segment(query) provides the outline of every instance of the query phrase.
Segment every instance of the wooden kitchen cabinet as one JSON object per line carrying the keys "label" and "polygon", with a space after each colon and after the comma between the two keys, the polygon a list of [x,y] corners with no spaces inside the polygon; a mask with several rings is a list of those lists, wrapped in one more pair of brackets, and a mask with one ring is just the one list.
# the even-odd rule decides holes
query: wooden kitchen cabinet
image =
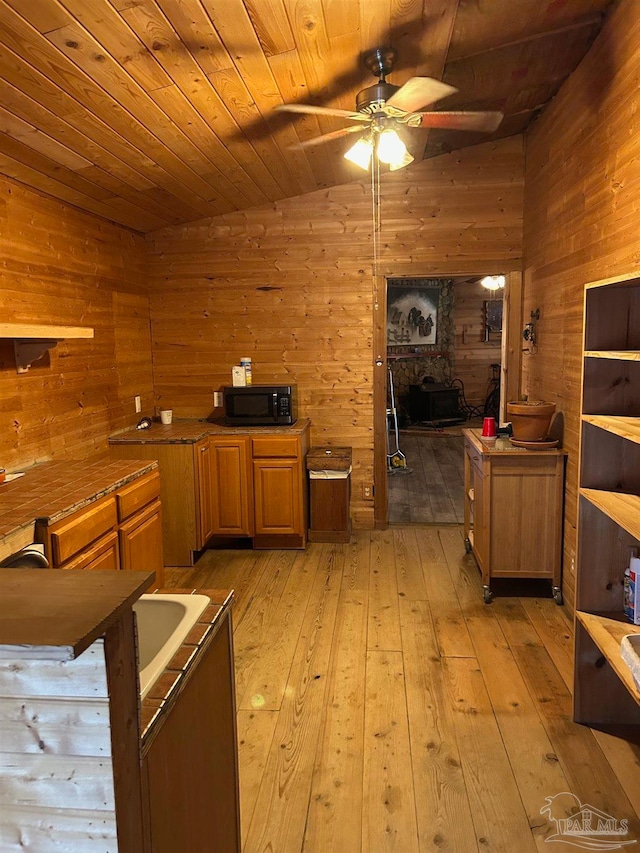
{"label": "wooden kitchen cabinet", "polygon": [[156,572],[156,579],[158,583],[163,583],[162,515],[160,500],[157,499],[119,526],[119,538],[120,564],[122,569],[135,571],[152,570]]}
{"label": "wooden kitchen cabinet", "polygon": [[157,470],[133,482],[116,493],[119,527],[118,531],[120,560],[120,566],[123,570],[144,571],[155,571],[157,585],[162,585],[164,578],[164,560],[162,536],[162,512],[160,498],[160,476]]}
{"label": "wooden kitchen cabinet", "polygon": [[153,471],[138,478],[109,495],[92,502],[88,506],[53,524],[37,522],[37,538],[44,543],[46,554],[53,568],[70,569],[122,569],[140,571],[155,571],[157,583],[163,583],[163,559],[159,472]]}
{"label": "wooden kitchen cabinet", "polygon": [[119,552],[117,532],[112,531],[73,558],[60,566],[63,570],[72,569],[95,570],[118,570],[120,566]]}
{"label": "wooden kitchen cabinet", "polygon": [[226,538],[251,538],[255,548],[303,548],[307,543],[308,489],[304,462],[309,445],[310,422],[304,419],[291,427],[232,428],[196,421],[175,422],[171,425],[153,426],[142,435],[137,430],[110,438],[110,450],[113,457],[135,460],[156,459],[160,466],[164,556],[167,566],[191,566],[207,543]]}
{"label": "wooden kitchen cabinet", "polygon": [[255,532],[257,536],[278,535],[289,535],[294,536],[302,534],[302,485],[301,464],[299,460],[275,459],[253,459],[254,483]]}
{"label": "wooden kitchen cabinet", "polygon": [[149,437],[141,438],[139,431],[131,441],[120,442],[116,439],[109,445],[112,457],[126,459],[157,460],[160,468],[160,497],[162,508],[162,539],[165,566],[190,566],[210,538],[213,531],[211,465],[209,440],[205,430],[200,429],[196,438],[177,439],[173,440],[166,437],[178,428],[174,424]]}
{"label": "wooden kitchen cabinet", "polygon": [[488,604],[492,599],[491,578],[543,578],[551,581],[554,598],[558,604],[562,603],[561,580],[562,535],[565,452],[561,450],[526,450],[514,447],[506,439],[503,447],[496,443],[493,447],[483,444],[479,430],[463,430],[465,445],[464,465],[465,469],[464,524],[467,549],[473,553],[481,570],[484,600]]}
{"label": "wooden kitchen cabinet", "polygon": [[209,442],[211,450],[211,487],[213,514],[213,534],[231,536],[254,536],[254,516],[251,498],[253,491],[252,471],[250,461],[250,442],[248,437],[238,436],[228,437],[212,436]]}
{"label": "wooden kitchen cabinet", "polygon": [[253,472],[253,505],[255,524],[254,547],[305,547],[307,534],[308,492],[304,463],[308,447],[308,430],[301,435],[251,435],[251,449]]}
{"label": "wooden kitchen cabinet", "polygon": [[45,552],[53,568],[63,567],[67,562],[74,558],[103,536],[117,528],[117,514],[115,497],[111,495],[91,503],[87,508],[77,512],[54,524],[45,526]]}
{"label": "wooden kitchen cabinet", "polygon": [[197,443],[194,449],[196,516],[196,550],[202,550],[214,532],[213,497],[212,469],[211,464],[211,449],[210,444],[206,439]]}

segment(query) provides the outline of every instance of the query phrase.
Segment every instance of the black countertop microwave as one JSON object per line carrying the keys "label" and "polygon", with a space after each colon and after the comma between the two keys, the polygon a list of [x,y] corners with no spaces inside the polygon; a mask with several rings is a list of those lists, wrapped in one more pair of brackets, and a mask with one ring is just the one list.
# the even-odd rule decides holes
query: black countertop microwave
{"label": "black countertop microwave", "polygon": [[223,399],[225,423],[229,425],[240,426],[259,426],[288,425],[294,424],[297,418],[297,385],[252,385],[247,387],[227,386],[223,388]]}

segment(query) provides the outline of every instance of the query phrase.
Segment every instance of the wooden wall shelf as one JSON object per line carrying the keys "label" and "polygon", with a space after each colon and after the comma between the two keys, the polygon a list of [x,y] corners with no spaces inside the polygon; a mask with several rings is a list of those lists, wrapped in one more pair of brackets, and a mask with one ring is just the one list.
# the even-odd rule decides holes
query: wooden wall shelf
{"label": "wooden wall shelf", "polygon": [[23,373],[28,371],[32,363],[40,358],[50,349],[56,346],[59,340],[70,339],[90,339],[94,337],[94,329],[89,327],[67,326],[40,324],[2,323],[0,327],[0,338],[13,339],[15,352],[17,373]]}

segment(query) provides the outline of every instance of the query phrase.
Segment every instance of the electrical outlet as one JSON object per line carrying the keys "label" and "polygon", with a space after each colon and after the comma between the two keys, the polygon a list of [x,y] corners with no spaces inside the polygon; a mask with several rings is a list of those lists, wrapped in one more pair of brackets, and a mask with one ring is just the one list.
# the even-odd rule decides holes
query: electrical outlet
{"label": "electrical outlet", "polygon": [[362,487],[362,494],[364,500],[373,500],[373,494],[374,490],[371,484],[364,483]]}
{"label": "electrical outlet", "polygon": [[213,393],[214,403],[214,408],[218,408],[222,407],[223,403],[223,396],[222,392],[215,392]]}
{"label": "electrical outlet", "polygon": [[141,405],[141,397],[140,395],[136,395],[134,399],[135,403],[135,409],[136,413],[141,413],[142,408]]}

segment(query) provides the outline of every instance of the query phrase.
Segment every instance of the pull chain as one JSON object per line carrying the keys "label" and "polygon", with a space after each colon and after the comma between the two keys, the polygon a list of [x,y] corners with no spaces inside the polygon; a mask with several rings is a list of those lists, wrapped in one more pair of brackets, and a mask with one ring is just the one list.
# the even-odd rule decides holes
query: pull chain
{"label": "pull chain", "polygon": [[372,211],[372,228],[373,260],[372,264],[373,284],[374,310],[377,311],[379,307],[378,296],[379,254],[380,249],[379,244],[379,240],[381,229],[381,205],[380,182],[380,168],[377,156],[377,152],[374,151],[371,166],[371,189]]}

